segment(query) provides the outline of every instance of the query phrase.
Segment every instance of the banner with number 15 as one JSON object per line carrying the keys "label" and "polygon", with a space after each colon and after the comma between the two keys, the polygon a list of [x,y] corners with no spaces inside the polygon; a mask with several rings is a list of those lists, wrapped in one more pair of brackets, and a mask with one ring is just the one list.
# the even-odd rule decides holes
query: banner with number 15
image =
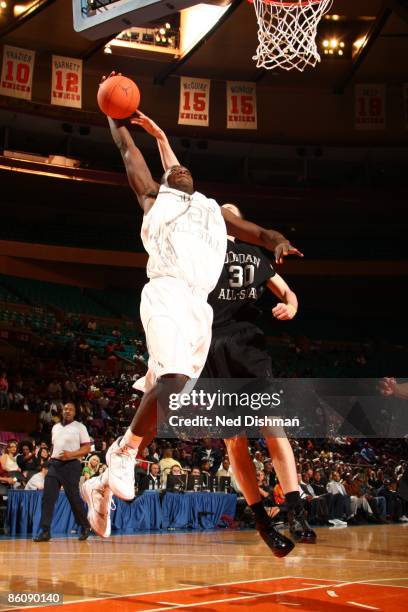
{"label": "banner with number 15", "polygon": [[252,82],[236,82],[228,81],[226,85],[227,105],[227,129],[257,129],[257,111],[256,88],[256,84]]}
{"label": "banner with number 15", "polygon": [[52,55],[52,75],[51,98],[51,104],[78,108],[82,108],[82,60],[79,59]]}

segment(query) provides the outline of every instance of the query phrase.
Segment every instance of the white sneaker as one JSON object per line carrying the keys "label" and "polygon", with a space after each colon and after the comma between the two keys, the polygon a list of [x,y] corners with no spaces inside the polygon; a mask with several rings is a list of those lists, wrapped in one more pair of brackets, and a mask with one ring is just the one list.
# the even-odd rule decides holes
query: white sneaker
{"label": "white sneaker", "polygon": [[100,536],[107,539],[111,533],[111,525],[110,510],[115,508],[112,500],[113,494],[107,485],[103,485],[101,480],[102,476],[87,479],[80,487],[80,493],[82,498],[88,506],[88,520],[93,530]]}
{"label": "white sneaker", "polygon": [[400,517],[400,521],[404,522],[408,522],[408,517],[405,515],[404,515]]}
{"label": "white sneaker", "polygon": [[337,525],[341,526],[343,525],[347,525],[347,522],[340,519],[333,519],[336,523]]}
{"label": "white sneaker", "polygon": [[120,438],[111,445],[106,454],[106,460],[109,470],[108,474],[109,478],[109,487],[116,496],[124,500],[133,500],[135,496],[135,464],[137,452],[136,450],[126,445],[121,448],[119,445]]}

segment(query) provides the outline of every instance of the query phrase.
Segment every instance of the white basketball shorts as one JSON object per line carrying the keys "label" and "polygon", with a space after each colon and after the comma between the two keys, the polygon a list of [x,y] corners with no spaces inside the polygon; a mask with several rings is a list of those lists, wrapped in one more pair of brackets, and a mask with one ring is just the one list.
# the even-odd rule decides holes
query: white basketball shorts
{"label": "white basketball shorts", "polygon": [[193,289],[183,280],[171,277],[153,278],[144,288],[142,292],[140,311],[142,321],[146,336],[147,347],[149,355],[148,371],[145,377],[140,379],[135,383],[134,387],[144,392],[152,388],[158,378],[166,374],[182,374],[191,378],[198,378],[205,364],[211,341],[211,332],[213,313],[212,309],[207,302],[207,293]]}

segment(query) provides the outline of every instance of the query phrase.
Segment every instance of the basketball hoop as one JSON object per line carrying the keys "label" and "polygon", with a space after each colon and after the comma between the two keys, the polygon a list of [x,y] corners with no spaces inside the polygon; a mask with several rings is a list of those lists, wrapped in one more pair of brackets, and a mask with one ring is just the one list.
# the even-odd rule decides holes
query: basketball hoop
{"label": "basketball hoop", "polygon": [[259,44],[254,59],[258,68],[272,69],[277,68],[288,70],[296,69],[302,71],[308,66],[314,67],[321,60],[316,43],[317,27],[321,19],[331,7],[333,0],[248,0],[254,5],[258,24],[258,36]]}

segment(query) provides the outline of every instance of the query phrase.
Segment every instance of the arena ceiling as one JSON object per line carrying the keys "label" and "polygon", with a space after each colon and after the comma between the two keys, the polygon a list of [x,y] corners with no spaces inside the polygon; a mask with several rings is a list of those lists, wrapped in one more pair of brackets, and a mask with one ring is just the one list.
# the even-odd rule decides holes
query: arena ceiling
{"label": "arena ceiling", "polygon": [[[83,58],[85,62],[85,70],[104,72],[119,65],[123,72],[148,76],[154,81],[163,81],[173,76],[186,75],[216,79],[257,80],[262,87],[270,85],[287,88],[302,88],[315,87],[320,89],[341,92],[351,81],[356,72],[359,78],[400,82],[408,77],[407,61],[408,53],[408,0],[335,0],[330,13],[345,18],[336,21],[325,20],[320,28],[324,35],[341,37],[350,46],[359,37],[368,35],[367,44],[351,58],[351,53],[346,53],[344,58],[329,59],[325,58],[319,66],[304,73],[257,70],[252,58],[257,42],[255,17],[253,7],[245,0],[234,0],[227,14],[208,35],[205,41],[200,43],[187,55],[176,60],[162,57],[148,58],[138,55],[133,57],[106,55],[103,48],[108,40],[90,41],[73,30],[71,0],[37,0],[30,11],[15,18],[0,17],[0,42],[34,49],[38,52],[49,52]],[[8,0],[8,5],[17,4]]]}

